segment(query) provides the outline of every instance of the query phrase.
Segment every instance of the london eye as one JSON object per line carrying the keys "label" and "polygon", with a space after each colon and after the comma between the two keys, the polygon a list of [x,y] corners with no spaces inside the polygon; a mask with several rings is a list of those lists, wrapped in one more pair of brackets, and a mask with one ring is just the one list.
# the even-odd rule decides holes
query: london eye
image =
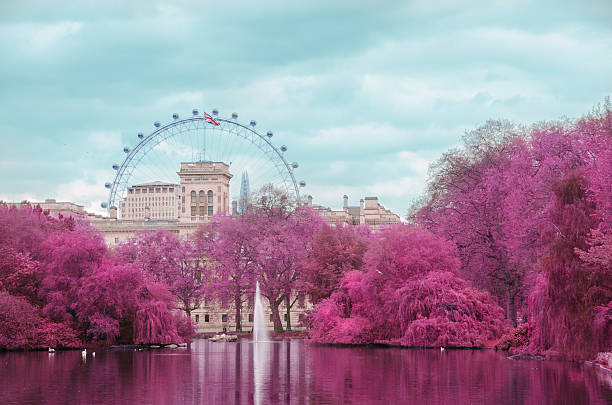
{"label": "london eye", "polygon": [[[169,123],[163,124],[157,121],[153,124],[154,130],[149,133],[141,132],[135,135],[135,142],[134,146],[126,145],[123,149],[124,157],[121,163],[115,163],[111,166],[115,172],[113,181],[104,185],[109,191],[108,201],[101,204],[103,209],[117,208],[130,187],[135,184],[153,181],[178,182],[177,170],[182,162],[206,161],[223,162],[229,165],[231,174],[235,177],[247,172],[252,189],[256,190],[265,185],[271,184],[285,192],[298,202],[300,197],[299,189],[307,184],[303,181],[297,181],[294,172],[298,167],[298,162],[288,162],[286,155],[288,148],[284,145],[278,147],[273,144],[273,131],[262,133],[256,129],[257,123],[252,119],[247,125],[239,122],[237,113],[233,113],[227,118],[222,118],[216,109],[209,114],[193,109],[190,116],[182,119],[176,112]],[[229,183],[232,199],[237,200],[240,193],[240,182],[236,180]]]}

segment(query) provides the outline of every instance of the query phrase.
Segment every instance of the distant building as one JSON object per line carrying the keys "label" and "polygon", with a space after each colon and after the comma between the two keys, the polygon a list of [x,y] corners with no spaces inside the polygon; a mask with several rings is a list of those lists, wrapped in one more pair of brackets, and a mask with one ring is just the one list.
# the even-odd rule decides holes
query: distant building
{"label": "distant building", "polygon": [[312,196],[308,196],[308,204],[321,214],[326,221],[331,224],[349,224],[353,225],[366,224],[375,230],[387,225],[397,224],[401,222],[399,215],[387,209],[378,202],[378,197],[366,197],[360,200],[359,206],[348,206],[348,195],[343,195],[343,206],[342,210],[333,210],[329,208],[312,204]]}
{"label": "distant building", "polygon": [[240,194],[238,204],[238,213],[241,214],[243,213],[247,206],[250,193],[250,189],[249,182],[248,172],[245,170],[242,174],[240,190]]}
{"label": "distant building", "polygon": [[160,219],[167,220],[176,218],[178,213],[178,208],[177,203],[179,196],[179,184],[168,183],[157,181],[134,185],[128,188],[126,196],[121,203],[120,208],[120,214],[122,219],[127,219],[131,220],[138,219]]}
{"label": "distant building", "polygon": [[179,210],[177,217],[180,222],[208,222],[213,215],[219,212],[229,212],[230,196],[230,189],[229,184],[232,176],[229,171],[229,167],[226,163],[222,162],[200,161],[202,162],[183,162],[179,172],[177,172],[180,178],[180,199],[177,206]]}

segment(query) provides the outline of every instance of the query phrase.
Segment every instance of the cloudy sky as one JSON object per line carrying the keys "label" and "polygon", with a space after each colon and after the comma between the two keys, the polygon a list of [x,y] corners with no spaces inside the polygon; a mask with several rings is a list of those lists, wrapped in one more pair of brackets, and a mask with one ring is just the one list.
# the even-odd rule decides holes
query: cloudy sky
{"label": "cloudy sky", "polygon": [[137,132],[152,132],[154,121],[169,122],[174,112],[187,116],[193,107],[208,111],[217,108],[223,117],[238,111],[241,121],[257,120],[259,130],[274,130],[274,142],[287,145],[289,160],[301,163],[296,176],[309,184],[303,191],[321,204],[340,209],[343,194],[348,194],[353,205],[363,196],[378,196],[381,203],[404,217],[411,201],[423,191],[428,163],[459,142],[460,135],[490,119],[507,119],[523,124],[583,115],[612,91],[612,4],[609,0],[569,1],[351,1],[289,2],[219,1],[197,2],[144,1],[114,2],[106,1],[59,2],[29,1],[0,2],[0,199],[14,201],[53,198],[81,203],[90,211],[102,212],[99,203],[108,198],[104,184],[115,176],[111,165],[124,157],[122,146],[135,145]]}

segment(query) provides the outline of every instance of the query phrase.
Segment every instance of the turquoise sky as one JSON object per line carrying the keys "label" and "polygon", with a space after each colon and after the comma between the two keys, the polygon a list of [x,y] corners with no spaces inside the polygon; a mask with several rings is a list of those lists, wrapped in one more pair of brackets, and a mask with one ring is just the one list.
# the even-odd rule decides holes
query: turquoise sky
{"label": "turquoise sky", "polygon": [[223,117],[238,111],[241,121],[257,120],[259,128],[274,130],[276,143],[289,146],[288,159],[299,162],[298,177],[309,183],[304,191],[321,204],[340,209],[344,193],[354,205],[363,196],[379,196],[380,202],[404,217],[411,202],[423,189],[428,163],[459,142],[462,133],[492,119],[507,119],[523,124],[583,115],[612,92],[612,1],[371,1],[272,2],[94,1],[2,1],[0,8],[0,199],[12,200],[53,198],[76,202],[101,213],[100,202],[108,198],[104,183],[113,179],[112,163],[123,159],[122,146],[135,144],[138,131],[151,132],[153,121],[169,122],[174,112],[187,116],[193,107],[209,111],[216,107]]}

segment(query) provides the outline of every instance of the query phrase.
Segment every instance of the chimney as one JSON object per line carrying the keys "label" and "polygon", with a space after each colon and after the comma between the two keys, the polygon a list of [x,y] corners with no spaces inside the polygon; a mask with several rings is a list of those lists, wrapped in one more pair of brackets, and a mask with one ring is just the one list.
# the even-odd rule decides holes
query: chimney
{"label": "chimney", "polygon": [[312,196],[310,195],[308,195],[308,206],[312,206]]}
{"label": "chimney", "polygon": [[343,208],[346,210],[348,207],[348,197],[349,196],[345,195],[343,197]]}
{"label": "chimney", "polygon": [[232,216],[236,216],[238,213],[237,206],[237,202],[236,200],[232,200]]}
{"label": "chimney", "polygon": [[111,206],[109,212],[110,218],[115,219],[117,219],[117,207],[113,206]]}

